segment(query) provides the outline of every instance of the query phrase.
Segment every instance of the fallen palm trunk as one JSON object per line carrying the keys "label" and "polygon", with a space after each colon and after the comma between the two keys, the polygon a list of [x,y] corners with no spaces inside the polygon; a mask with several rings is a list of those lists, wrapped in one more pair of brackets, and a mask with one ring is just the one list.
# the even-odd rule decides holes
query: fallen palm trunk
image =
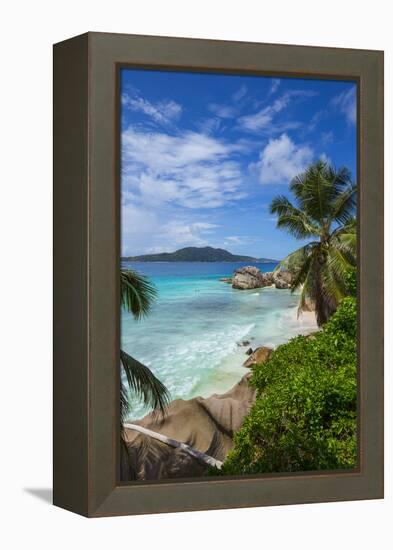
{"label": "fallen palm trunk", "polygon": [[170,438],[157,432],[151,430],[135,424],[124,423],[124,428],[137,431],[141,433],[159,441],[175,448],[179,448],[183,450],[191,456],[211,466],[215,466],[216,468],[221,469],[223,463],[220,461],[202,452],[197,450],[186,444]]}

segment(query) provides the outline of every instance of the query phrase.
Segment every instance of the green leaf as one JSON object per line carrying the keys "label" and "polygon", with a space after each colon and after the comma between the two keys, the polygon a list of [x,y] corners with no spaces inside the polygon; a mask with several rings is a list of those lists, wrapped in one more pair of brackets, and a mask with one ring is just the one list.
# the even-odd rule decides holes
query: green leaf
{"label": "green leaf", "polygon": [[125,309],[133,314],[136,319],[139,319],[148,314],[154,301],[155,301],[157,294],[155,287],[146,277],[133,270],[127,269],[122,269],[120,275],[120,282],[121,304]]}
{"label": "green leaf", "polygon": [[[120,350],[120,357],[121,363],[129,388],[137,397],[141,398],[144,404],[150,407],[154,410],[160,410],[164,415],[170,399],[170,394],[165,386],[152,372],[149,368],[138,361],[122,350]],[[125,390],[122,389],[123,395]]]}

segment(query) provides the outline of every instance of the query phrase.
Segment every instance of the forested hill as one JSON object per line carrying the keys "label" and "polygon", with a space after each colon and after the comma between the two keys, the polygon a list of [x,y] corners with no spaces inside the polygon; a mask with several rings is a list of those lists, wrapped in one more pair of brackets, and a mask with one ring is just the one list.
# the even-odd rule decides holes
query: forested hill
{"label": "forested hill", "polygon": [[275,260],[264,258],[256,258],[249,256],[235,255],[223,249],[208,246],[206,247],[188,247],[180,249],[172,253],[163,253],[126,257],[122,258],[123,261],[154,262],[243,262],[264,263],[277,262]]}

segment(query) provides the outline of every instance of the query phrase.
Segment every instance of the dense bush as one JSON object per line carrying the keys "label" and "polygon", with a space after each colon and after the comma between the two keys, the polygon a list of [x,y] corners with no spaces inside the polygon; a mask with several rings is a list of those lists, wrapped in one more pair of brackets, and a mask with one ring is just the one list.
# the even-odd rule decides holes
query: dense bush
{"label": "dense bush", "polygon": [[342,301],[337,311],[321,331],[310,337],[300,336],[277,348],[269,361],[254,367],[251,382],[257,388],[257,399],[239,432],[235,436],[235,446],[228,456],[220,473],[230,475],[349,468],[355,467],[357,451],[356,436],[356,404],[357,386],[356,363],[356,299],[349,296]]}
{"label": "dense bush", "polygon": [[355,267],[349,267],[346,271],[345,279],[346,291],[347,295],[351,296],[356,297],[357,293],[357,271]]}

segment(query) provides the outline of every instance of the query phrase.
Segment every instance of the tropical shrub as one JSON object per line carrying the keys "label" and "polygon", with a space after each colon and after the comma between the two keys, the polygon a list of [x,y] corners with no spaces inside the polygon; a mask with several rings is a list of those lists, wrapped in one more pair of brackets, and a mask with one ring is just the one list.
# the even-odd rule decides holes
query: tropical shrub
{"label": "tropical shrub", "polygon": [[240,431],[235,434],[235,446],[228,456],[221,471],[211,471],[212,474],[231,475],[332,469],[355,468],[357,452],[356,430],[357,418],[356,329],[356,298],[348,297],[343,299],[336,312],[320,331],[311,336],[300,336],[283,345],[279,346],[268,361],[253,368],[251,383],[257,390],[257,398]]}
{"label": "tropical shrub", "polygon": [[355,267],[352,267],[347,269],[345,276],[345,283],[347,290],[347,294],[350,296],[356,297],[357,293],[357,271]]}

